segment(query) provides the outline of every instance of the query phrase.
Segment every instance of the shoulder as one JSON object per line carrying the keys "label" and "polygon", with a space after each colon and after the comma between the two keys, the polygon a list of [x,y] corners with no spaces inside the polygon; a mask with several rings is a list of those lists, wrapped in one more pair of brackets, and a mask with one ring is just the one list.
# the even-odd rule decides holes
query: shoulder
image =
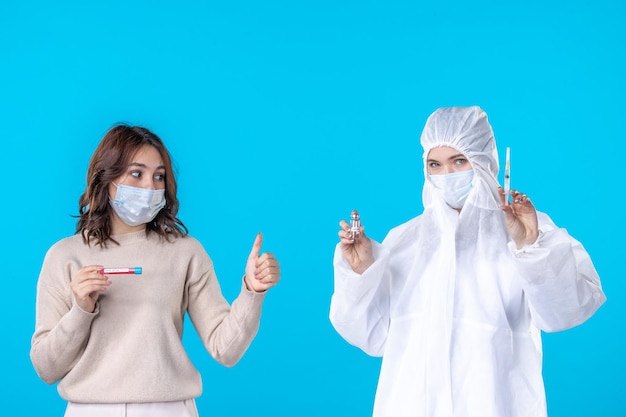
{"label": "shoulder", "polygon": [[175,246],[180,249],[192,251],[198,251],[205,252],[203,245],[195,237],[188,235],[184,235],[186,236],[171,237],[169,241],[162,239],[164,245],[170,244]]}
{"label": "shoulder", "polygon": [[207,252],[201,242],[191,235],[184,235],[186,236],[171,237],[169,241],[159,237],[152,237],[158,239],[160,244],[164,250],[166,250],[169,257],[174,257],[178,259],[198,260],[202,262],[207,262],[213,264]]}
{"label": "shoulder", "polygon": [[418,230],[422,221],[423,215],[419,215],[395,227],[390,230],[385,238],[385,242],[389,243],[390,242],[401,240],[405,236],[409,235],[413,235],[416,230]]}
{"label": "shoulder", "polygon": [[46,257],[50,257],[74,252],[83,248],[87,246],[84,242],[82,237],[79,233],[62,239],[53,244],[47,251]]}
{"label": "shoulder", "polygon": [[78,234],[61,239],[52,245],[45,254],[39,275],[38,285],[42,285],[51,288],[57,288],[58,293],[64,293],[68,290],[70,278],[69,277],[70,266],[74,259],[81,256],[87,246],[83,241],[82,236]]}
{"label": "shoulder", "polygon": [[201,281],[214,274],[214,266],[213,261],[200,241],[196,238],[188,235],[173,238],[168,241],[162,239],[162,247],[160,251],[161,257],[176,264],[178,268],[184,268],[188,283],[196,283]]}

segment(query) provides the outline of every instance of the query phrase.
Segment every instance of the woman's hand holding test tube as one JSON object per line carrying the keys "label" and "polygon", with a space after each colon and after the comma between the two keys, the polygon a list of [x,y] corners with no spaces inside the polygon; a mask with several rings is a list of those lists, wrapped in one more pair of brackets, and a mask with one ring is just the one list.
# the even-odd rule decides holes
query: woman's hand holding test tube
{"label": "woman's hand holding test tube", "polygon": [[138,275],[142,274],[142,267],[124,267],[122,268],[103,268],[101,273],[105,275],[110,274],[131,274]]}
{"label": "woman's hand holding test tube", "polygon": [[81,268],[77,274],[73,276],[70,283],[77,305],[83,310],[90,313],[94,311],[96,303],[100,293],[107,290],[106,289],[111,283],[107,276],[102,273],[104,267],[100,265],[90,265]]}

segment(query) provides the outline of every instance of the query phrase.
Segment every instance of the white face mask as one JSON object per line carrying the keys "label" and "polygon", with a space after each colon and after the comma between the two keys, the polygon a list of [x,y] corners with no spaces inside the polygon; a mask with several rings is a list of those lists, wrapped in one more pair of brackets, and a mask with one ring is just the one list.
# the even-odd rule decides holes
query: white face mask
{"label": "white face mask", "polygon": [[136,226],[148,223],[154,219],[158,213],[165,205],[164,189],[158,190],[154,190],[128,186],[122,184],[118,185],[114,183],[117,188],[116,196],[114,200],[110,200],[110,203],[118,217],[126,224],[130,226]]}
{"label": "white face mask", "polygon": [[429,175],[428,178],[434,186],[441,194],[448,205],[456,209],[461,209],[472,188],[472,182],[474,174],[474,170],[468,170],[442,175]]}

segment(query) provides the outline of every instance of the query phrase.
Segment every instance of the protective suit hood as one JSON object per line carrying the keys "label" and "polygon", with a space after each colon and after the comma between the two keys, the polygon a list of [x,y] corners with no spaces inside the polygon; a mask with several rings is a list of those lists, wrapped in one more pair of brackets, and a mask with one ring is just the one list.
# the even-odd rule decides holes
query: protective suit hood
{"label": "protective suit hood", "polygon": [[441,108],[432,113],[427,120],[421,136],[421,144],[424,150],[423,157],[425,180],[423,190],[423,202],[425,210],[435,204],[445,204],[429,179],[427,161],[429,153],[433,148],[445,146],[453,148],[460,152],[468,159],[475,173],[473,189],[464,205],[470,204],[481,208],[492,209],[499,209],[500,203],[498,192],[498,182],[497,177],[499,169],[498,154],[493,132],[487,118],[487,114],[478,106],[458,107]]}

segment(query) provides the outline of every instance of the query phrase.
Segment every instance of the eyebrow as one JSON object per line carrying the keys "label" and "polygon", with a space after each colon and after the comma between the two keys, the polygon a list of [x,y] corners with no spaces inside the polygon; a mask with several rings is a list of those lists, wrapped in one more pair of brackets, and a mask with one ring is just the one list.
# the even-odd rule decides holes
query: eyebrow
{"label": "eyebrow", "polygon": [[[135,162],[133,162],[129,164],[129,168],[132,167],[138,167],[147,169],[149,167],[146,165],[141,163]],[[167,168],[163,165],[160,165],[155,168],[155,170],[159,170],[160,169],[164,170]]]}
{"label": "eyebrow", "polygon": [[448,160],[451,160],[460,158],[467,159],[465,156],[465,155],[459,153],[459,154],[454,155],[448,158]]}
{"label": "eyebrow", "polygon": [[[451,156],[446,159],[449,160],[454,160],[460,158],[467,159],[464,155],[459,153]],[[426,161],[429,162],[439,162],[439,161],[435,159],[430,158]]]}

